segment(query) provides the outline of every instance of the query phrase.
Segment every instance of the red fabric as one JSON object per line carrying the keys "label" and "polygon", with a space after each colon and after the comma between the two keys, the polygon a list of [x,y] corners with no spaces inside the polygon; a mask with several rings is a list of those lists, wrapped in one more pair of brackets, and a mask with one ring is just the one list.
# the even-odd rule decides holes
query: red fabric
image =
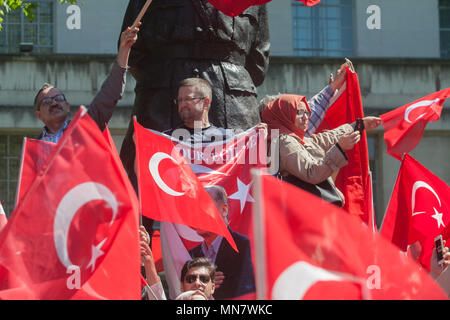
{"label": "red fabric", "polygon": [[304,96],[288,94],[286,94],[270,102],[261,115],[263,121],[268,125],[269,133],[274,134],[273,130],[278,130],[280,135],[285,134],[298,138],[301,142],[303,144],[304,131],[296,127],[295,123],[300,102],[304,102],[308,111],[311,112],[310,108]]}
{"label": "red fabric", "polygon": [[162,272],[164,269],[162,258],[160,232],[159,230],[155,230],[152,235],[151,247],[152,253],[154,259],[155,265],[157,272]]}
{"label": "red fabric", "polygon": [[[254,219],[257,226],[253,243],[253,253],[259,252],[256,244],[262,244],[263,258],[256,257],[257,275],[265,265],[263,276],[267,290],[261,299],[443,299],[447,299],[446,295],[427,273],[420,269],[418,265],[377,233],[369,232],[367,227],[358,219],[345,213],[339,208],[323,201],[300,189],[269,176],[261,176],[261,196],[263,213],[255,212]],[[262,228],[265,237],[257,236]],[[257,288],[263,288],[262,283],[258,281]]]}
{"label": "red fabric", "polygon": [[448,88],[429,95],[405,105],[397,108],[380,116],[385,131],[384,138],[387,148],[387,153],[401,161],[402,154],[412,151],[417,146],[421,139],[426,126],[430,122],[436,122],[440,117],[444,102],[450,95],[450,88]]}
{"label": "red fabric", "polygon": [[20,201],[24,196],[33,182],[37,175],[40,169],[43,165],[53,149],[56,145],[55,143],[32,139],[28,138],[24,138],[24,142],[23,146],[19,177],[17,192],[16,207]]}
{"label": "red fabric", "polygon": [[211,232],[222,236],[227,239],[231,246],[237,251],[236,245],[222,218],[216,208],[213,201],[203,187],[186,161],[175,147],[172,141],[161,135],[152,132],[139,125],[135,120],[134,124],[136,144],[138,184],[142,214],[147,217],[159,221],[165,221],[185,225],[193,228]]}
{"label": "red fabric", "polygon": [[[228,140],[216,143],[206,144],[197,149],[178,141],[177,148],[187,161],[189,161],[194,172],[203,185],[218,185],[224,188],[228,197],[228,218],[230,229],[251,238],[252,234],[252,208],[254,204],[253,191],[253,183],[250,171],[254,168],[265,168],[267,163],[266,141],[262,130],[252,128]],[[179,257],[189,257],[188,250],[199,244],[203,239],[193,234],[192,230],[181,229],[172,227],[165,230],[166,243],[170,242],[171,246],[164,253],[164,259],[174,259],[175,269],[180,270],[185,261]],[[252,299],[254,293],[236,298],[237,299]],[[172,280],[178,283],[179,279]]]}
{"label": "red fabric", "polygon": [[[421,245],[422,251],[419,258],[419,262],[430,271],[430,261],[434,244],[434,238],[441,233],[450,222],[450,187],[413,158],[407,154],[404,157],[391,197],[385,216],[381,231],[381,234],[388,239],[402,250],[406,251],[408,246],[418,241]],[[438,221],[442,214],[442,219],[441,223]]]}
{"label": "red fabric", "polygon": [[[215,8],[227,15],[233,17],[239,15],[249,7],[255,5],[261,5],[269,2],[272,0],[208,0]],[[307,6],[313,6],[321,1],[319,0],[296,0],[301,1]]]}
{"label": "red fabric", "polygon": [[[348,159],[348,165],[340,169],[335,181],[335,186],[345,195],[345,203],[343,209],[352,215],[359,216],[364,223],[368,224],[372,213],[372,207],[370,179],[369,172],[369,161],[366,130],[361,133],[361,141],[350,150],[346,151]],[[333,129],[346,123],[353,123],[359,118],[363,118],[364,115],[358,76],[346,66],[346,80],[345,89],[341,89],[340,95],[328,110],[321,124],[316,132],[318,133],[328,129]]]}
{"label": "red fabric", "polygon": [[6,226],[7,222],[7,218],[5,212],[1,203],[0,201],[0,233],[2,229]]}
{"label": "red fabric", "polygon": [[[7,226],[0,235],[0,298],[5,299],[140,299],[140,255],[138,243],[138,204],[136,195],[128,192],[130,183],[127,177],[123,175],[122,164],[115,159],[95,123],[81,107],[77,114],[41,168],[36,178],[12,215]],[[79,272],[70,268],[77,265]]]}
{"label": "red fabric", "polygon": [[[192,166],[200,181],[204,185],[218,185],[223,187],[227,193],[229,205],[229,225],[232,230],[248,236],[252,227],[251,219],[252,213],[252,207],[254,203],[253,192],[253,183],[250,171],[254,168],[264,168],[267,163],[265,143],[263,132],[253,128],[237,136],[223,144],[216,144],[217,149],[213,148],[213,144],[203,146],[202,151],[202,160],[198,163],[198,154],[196,150],[180,143],[176,146],[187,160],[191,159]],[[214,154],[223,156],[221,157],[215,157],[216,161],[209,161],[207,154]]]}

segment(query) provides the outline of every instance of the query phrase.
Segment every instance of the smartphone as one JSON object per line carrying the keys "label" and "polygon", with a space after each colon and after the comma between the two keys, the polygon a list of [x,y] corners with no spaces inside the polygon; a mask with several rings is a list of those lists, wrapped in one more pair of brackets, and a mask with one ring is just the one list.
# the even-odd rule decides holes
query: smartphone
{"label": "smartphone", "polygon": [[443,250],[443,242],[442,235],[439,235],[434,239],[436,251],[437,259],[439,265],[442,265],[444,261]]}
{"label": "smartphone", "polygon": [[355,127],[354,131],[359,131],[361,133],[363,130],[363,121],[361,120],[362,121],[357,121]]}

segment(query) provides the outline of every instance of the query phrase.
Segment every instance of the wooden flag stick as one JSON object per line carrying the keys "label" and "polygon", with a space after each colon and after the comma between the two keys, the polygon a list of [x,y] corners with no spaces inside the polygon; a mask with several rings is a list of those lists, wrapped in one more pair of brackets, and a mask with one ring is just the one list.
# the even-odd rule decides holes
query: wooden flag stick
{"label": "wooden flag stick", "polygon": [[134,22],[132,26],[132,28],[136,27],[137,23],[140,22],[140,21],[146,12],[148,8],[152,1],[153,0],[147,0],[145,4],[138,15]]}

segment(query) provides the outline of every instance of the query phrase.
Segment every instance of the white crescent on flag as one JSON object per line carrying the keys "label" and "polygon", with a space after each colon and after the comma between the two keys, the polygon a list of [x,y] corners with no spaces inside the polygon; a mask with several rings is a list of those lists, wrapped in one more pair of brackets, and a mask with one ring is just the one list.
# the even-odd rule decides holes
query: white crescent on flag
{"label": "white crescent on flag", "polygon": [[167,154],[162,152],[156,152],[152,157],[149,162],[149,170],[154,180],[160,189],[164,191],[166,193],[173,196],[181,196],[185,194],[185,192],[179,192],[172,189],[164,182],[159,173],[159,164],[162,160],[167,159],[171,159],[175,164],[176,160]]}
{"label": "white crescent on flag", "polygon": [[412,123],[412,121],[415,121],[421,118],[426,114],[424,113],[420,115],[414,120],[411,121],[409,118],[409,114],[415,109],[420,107],[424,107],[432,105],[432,104],[437,102],[441,99],[437,98],[433,100],[423,100],[413,104],[406,108],[404,116],[405,121],[409,123]]}
{"label": "white crescent on flag", "polygon": [[440,206],[441,206],[441,202],[439,197],[432,187],[428,184],[423,181],[416,181],[413,186],[412,191],[411,199],[412,207],[411,205],[412,211],[412,216],[416,216],[414,215],[425,213],[425,211],[418,212],[414,212],[415,208],[416,198],[415,194],[419,188],[424,188],[432,192],[435,197],[436,197],[438,201]]}
{"label": "white crescent on flag", "polygon": [[344,274],[342,273],[329,271],[319,267],[311,265],[305,261],[298,261],[291,265],[282,272],[276,280],[272,289],[272,299],[277,300],[299,300],[303,299],[309,289],[318,282],[323,281],[348,281],[353,282],[361,286],[363,297],[368,298],[366,290],[364,290],[365,285],[364,280],[355,277],[349,274]]}
{"label": "white crescent on flag", "polygon": [[[73,265],[69,257],[67,248],[69,229],[75,215],[82,206],[91,201],[98,200],[103,200],[109,204],[113,211],[113,215],[110,224],[111,225],[115,219],[118,209],[118,203],[115,197],[107,187],[99,183],[91,182],[86,182],[76,186],[67,192],[58,205],[55,216],[53,232],[54,230],[54,241],[56,250],[61,263],[67,268]],[[90,262],[87,267],[91,266],[95,269],[95,260],[104,253],[100,249],[106,239],[106,237],[101,243],[95,246],[92,246],[92,257]]]}

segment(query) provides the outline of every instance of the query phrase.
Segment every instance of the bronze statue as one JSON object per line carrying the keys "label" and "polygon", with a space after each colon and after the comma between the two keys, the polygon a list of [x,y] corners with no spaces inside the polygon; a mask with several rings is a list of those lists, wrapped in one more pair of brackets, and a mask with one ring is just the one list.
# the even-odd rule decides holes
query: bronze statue
{"label": "bronze statue", "polygon": [[[210,82],[213,89],[212,105],[209,115],[211,123],[219,127],[246,129],[260,122],[257,99],[256,87],[262,84],[268,67],[269,57],[269,38],[267,12],[265,5],[251,7],[238,16],[232,18],[217,10],[207,0],[153,0],[142,20],[138,40],[132,48],[129,60],[130,72],[136,80],[135,91],[136,95],[132,115],[136,115],[138,122],[147,128],[163,131],[176,127],[181,123],[174,100],[177,96],[177,85],[181,80],[191,77],[200,77]],[[129,128],[121,149],[121,158],[133,184],[137,186],[134,171],[135,146],[132,139],[133,125],[131,121]],[[132,25],[146,0],[130,0],[123,22],[122,29]]]}

